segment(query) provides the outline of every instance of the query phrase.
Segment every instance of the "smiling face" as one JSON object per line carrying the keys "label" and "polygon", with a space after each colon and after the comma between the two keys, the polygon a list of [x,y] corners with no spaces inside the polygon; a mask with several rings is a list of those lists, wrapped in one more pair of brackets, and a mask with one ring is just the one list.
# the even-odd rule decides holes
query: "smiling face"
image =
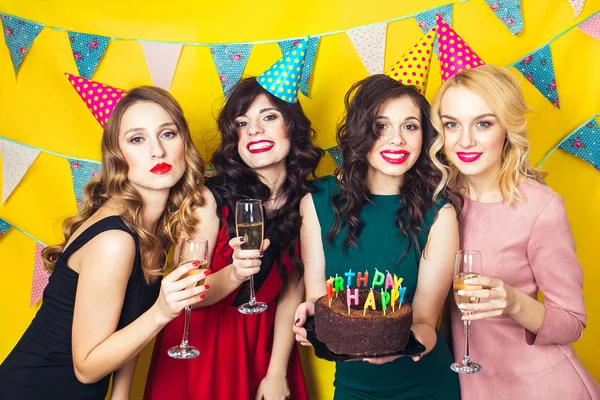
{"label": "smiling face", "polygon": [[164,108],[153,102],[144,101],[135,103],[124,112],[121,120],[119,132],[119,147],[128,165],[128,179],[137,191],[159,190],[157,191],[168,190],[180,180],[186,169],[183,140],[173,120]]}
{"label": "smiling face", "polygon": [[447,156],[463,175],[470,177],[488,177],[493,180],[498,176],[502,162],[502,154],[507,135],[506,129],[500,124],[497,117],[484,98],[472,91],[462,86],[455,86],[448,89],[443,96],[440,106],[440,114],[444,129],[444,149]]}
{"label": "smiling face", "polygon": [[367,155],[368,167],[368,177],[371,182],[375,179],[386,178],[396,178],[401,185],[403,176],[416,162],[421,152],[422,140],[421,114],[419,109],[409,97],[403,95],[402,97],[389,99],[383,103],[378,111],[375,124],[377,130],[378,138]]}
{"label": "smiling face", "polygon": [[253,170],[260,170],[276,168],[285,168],[285,159],[289,153],[291,145],[287,132],[286,124],[281,112],[271,103],[265,94],[260,94],[253,101],[246,112],[235,119],[235,125],[238,132],[238,151],[242,160]]}

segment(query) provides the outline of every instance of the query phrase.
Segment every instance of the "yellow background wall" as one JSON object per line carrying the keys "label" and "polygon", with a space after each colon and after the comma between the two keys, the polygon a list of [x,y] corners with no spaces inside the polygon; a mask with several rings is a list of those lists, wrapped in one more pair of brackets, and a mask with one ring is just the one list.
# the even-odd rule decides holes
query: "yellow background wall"
{"label": "yellow background wall", "polygon": [[[116,37],[171,41],[221,42],[281,39],[351,28],[382,21],[445,4],[445,0],[398,1],[324,0],[286,1],[163,1],[147,0],[84,2],[72,0],[49,0],[42,2],[3,0],[0,11],[70,30]],[[100,127],[64,77],[63,72],[77,73],[66,33],[45,28],[40,34],[22,64],[16,81],[7,48],[0,45],[0,135],[41,148],[76,157],[99,160]],[[528,117],[532,146],[531,159],[536,164],[563,137],[600,110],[600,42],[575,29],[552,44],[561,110],[556,109],[515,70],[528,102],[534,110]],[[544,166],[550,173],[547,183],[564,196],[585,275],[584,292],[588,314],[588,326],[582,339],[574,345],[580,357],[596,379],[600,381],[600,296],[596,288],[600,285],[598,242],[600,235],[600,172],[576,157],[557,151]],[[567,0],[524,0],[523,7],[525,30],[515,38],[482,0],[471,0],[454,6],[454,27],[487,63],[506,66],[526,55],[572,25],[600,9],[600,0],[587,0],[582,14],[576,21]],[[0,206],[0,216],[46,243],[61,241],[61,220],[76,212],[68,163],[63,159],[42,153],[7,201]],[[343,108],[343,96],[352,83],[368,75],[346,34],[322,37],[312,76],[312,100],[301,96],[301,100],[318,133],[317,143],[324,148],[335,146],[335,127]],[[181,55],[171,90],[187,113],[195,143],[207,159],[218,142],[214,119],[222,103],[221,87],[208,48],[185,46]],[[39,307],[28,308],[35,242],[13,229],[0,242],[0,361],[5,358],[25,330]],[[151,82],[139,42],[112,41],[93,79],[124,89]],[[396,61],[422,34],[412,18],[390,24],[387,33],[386,64]],[[311,352],[304,352],[305,364],[314,398],[331,398],[332,364],[313,359]],[[281,56],[277,43],[254,46],[244,75],[258,75]],[[132,397],[141,399],[150,351],[146,349],[138,366]],[[427,96],[431,100],[440,84],[439,65],[434,58]],[[327,155],[320,169],[321,175],[332,172],[335,164]]]}

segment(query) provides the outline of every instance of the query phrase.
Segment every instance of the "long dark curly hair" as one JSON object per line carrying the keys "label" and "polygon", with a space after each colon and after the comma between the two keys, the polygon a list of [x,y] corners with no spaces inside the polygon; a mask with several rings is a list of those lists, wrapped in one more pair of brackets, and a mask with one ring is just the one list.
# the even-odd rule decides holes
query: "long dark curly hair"
{"label": "long dark curly hair", "polygon": [[296,269],[299,278],[303,276],[304,269],[297,248],[301,224],[299,205],[303,195],[317,191],[312,181],[316,178],[315,171],[325,151],[312,144],[316,133],[311,127],[311,123],[304,113],[300,103],[287,103],[274,96],[261,87],[255,78],[245,78],[234,86],[218,118],[218,126],[222,141],[212,157],[211,162],[215,169],[215,176],[207,179],[206,184],[214,195],[219,210],[226,205],[230,211],[226,219],[220,214],[221,223],[225,223],[230,237],[236,236],[235,227],[235,205],[237,200],[245,198],[261,199],[264,203],[271,195],[270,188],[259,179],[259,175],[242,160],[238,151],[239,134],[235,124],[235,119],[246,113],[253,101],[260,95],[266,95],[271,104],[282,114],[288,136],[291,142],[290,151],[285,159],[286,177],[277,195],[286,199],[285,203],[279,210],[274,210],[265,229],[265,235],[271,240],[270,249],[277,262],[278,271],[285,289],[289,278],[282,262],[282,255],[287,252]]}
{"label": "long dark curly hair", "polygon": [[[367,155],[379,138],[376,121],[380,107],[388,100],[408,96],[420,110],[420,115],[422,134],[422,148],[416,163],[405,173],[403,184],[398,194],[399,207],[396,213],[396,225],[400,231],[400,235],[408,236],[410,245],[400,259],[404,257],[412,246],[421,252],[417,236],[424,231],[423,222],[426,211],[437,204],[434,193],[442,178],[441,172],[434,164],[428,155],[435,137],[430,120],[430,106],[424,96],[418,93],[414,87],[404,85],[387,76],[381,74],[371,76],[354,84],[346,94],[345,101],[346,114],[337,129],[337,139],[344,160],[335,173],[339,180],[340,192],[332,197],[335,220],[327,237],[328,242],[332,243],[343,227],[347,227],[347,236],[341,245],[344,252],[351,245],[357,247],[357,239],[361,232],[362,224],[359,218],[363,206],[371,201],[371,194],[369,189],[367,175],[369,166]],[[448,188],[440,194],[450,199],[456,207],[462,207],[462,197],[452,188]],[[438,162],[448,164],[440,153]]]}

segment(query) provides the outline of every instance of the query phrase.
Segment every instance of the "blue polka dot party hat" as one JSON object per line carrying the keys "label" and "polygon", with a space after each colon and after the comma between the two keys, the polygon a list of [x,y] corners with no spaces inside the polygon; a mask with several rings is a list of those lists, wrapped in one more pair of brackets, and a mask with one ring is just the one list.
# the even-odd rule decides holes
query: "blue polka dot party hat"
{"label": "blue polka dot party hat", "polygon": [[268,69],[257,78],[258,83],[266,90],[278,98],[289,103],[297,103],[299,85],[304,65],[304,61],[308,42],[308,38],[304,38],[294,43],[293,47]]}

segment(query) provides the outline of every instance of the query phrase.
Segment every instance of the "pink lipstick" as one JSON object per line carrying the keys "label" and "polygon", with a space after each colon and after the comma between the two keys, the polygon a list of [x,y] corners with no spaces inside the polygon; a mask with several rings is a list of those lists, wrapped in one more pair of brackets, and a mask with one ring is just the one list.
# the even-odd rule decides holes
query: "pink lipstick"
{"label": "pink lipstick", "polygon": [[471,163],[479,159],[482,154],[483,153],[477,152],[457,152],[456,154],[460,160],[467,163]]}
{"label": "pink lipstick", "polygon": [[151,173],[161,175],[168,173],[172,168],[171,164],[165,163],[160,163],[156,165],[150,170]]}
{"label": "pink lipstick", "polygon": [[408,160],[410,154],[411,153],[405,150],[385,150],[380,152],[380,154],[385,161],[391,164],[397,165],[402,164]]}

